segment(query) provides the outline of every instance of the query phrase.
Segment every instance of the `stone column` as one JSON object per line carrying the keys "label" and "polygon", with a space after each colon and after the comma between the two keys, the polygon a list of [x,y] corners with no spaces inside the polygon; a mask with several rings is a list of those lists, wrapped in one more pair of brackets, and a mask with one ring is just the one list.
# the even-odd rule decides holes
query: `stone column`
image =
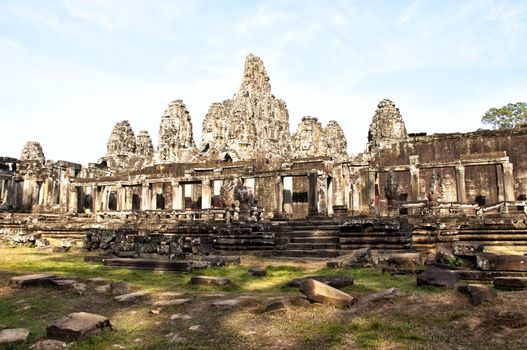
{"label": "stone column", "polygon": [[211,181],[207,178],[203,180],[202,181],[202,209],[209,209],[211,206],[211,185],[210,187]]}
{"label": "stone column", "polygon": [[466,196],[465,179],[465,167],[461,165],[462,166],[457,166],[455,167],[456,175],[456,183],[457,201],[460,203],[465,203],[467,200]]}
{"label": "stone column", "polygon": [[275,179],[275,215],[281,217],[283,214],[283,185],[281,176],[276,176]]}
{"label": "stone column", "polygon": [[68,212],[73,213],[79,212],[78,211],[78,189],[76,186],[70,185],[69,188],[69,197],[68,208]]}
{"label": "stone column", "polygon": [[414,201],[420,200],[419,181],[419,168],[417,168],[418,160],[419,162],[419,155],[409,156],[410,166],[410,172],[411,178],[410,180],[412,199]]}
{"label": "stone column", "polygon": [[375,194],[376,176],[376,172],[372,171],[368,171],[368,188],[369,208],[370,214],[375,214],[377,211],[377,207],[375,201]]}
{"label": "stone column", "polygon": [[182,208],[182,192],[180,184],[176,181],[172,181],[171,183],[172,189],[172,209],[175,210],[181,210]]}
{"label": "stone column", "polygon": [[97,185],[96,187],[95,185],[91,187],[92,201],[92,213],[95,214],[96,214],[100,207],[99,204],[99,200],[97,190]]}
{"label": "stone column", "polygon": [[342,188],[342,170],[341,166],[335,166],[333,172],[333,193],[334,201],[333,206],[343,206],[344,204],[344,192]]}
{"label": "stone column", "polygon": [[327,176],[328,175],[324,174],[318,177],[318,190],[319,194],[318,209],[319,214],[328,215],[330,214],[328,212],[330,205],[328,205],[328,197],[329,191],[327,187]]}
{"label": "stone column", "polygon": [[133,204],[133,187],[129,186],[127,186],[125,187],[124,188],[125,198],[124,203],[124,210],[128,210],[126,211],[132,210]]}
{"label": "stone column", "polygon": [[504,201],[514,201],[515,199],[514,188],[513,165],[513,164],[508,162],[502,164],[503,174],[503,179],[504,185],[503,183],[504,193]]}
{"label": "stone column", "polygon": [[116,210],[118,211],[122,210],[121,211],[125,209],[126,196],[126,192],[122,184],[118,184],[117,187],[116,196],[117,194],[117,203]]}
{"label": "stone column", "polygon": [[316,173],[312,173],[308,175],[308,201],[309,215],[317,215],[318,213],[318,174]]}
{"label": "stone column", "polygon": [[141,209],[142,211],[149,210],[151,209],[151,205],[150,207],[151,201],[151,193],[150,186],[147,182],[142,184],[141,201]]}

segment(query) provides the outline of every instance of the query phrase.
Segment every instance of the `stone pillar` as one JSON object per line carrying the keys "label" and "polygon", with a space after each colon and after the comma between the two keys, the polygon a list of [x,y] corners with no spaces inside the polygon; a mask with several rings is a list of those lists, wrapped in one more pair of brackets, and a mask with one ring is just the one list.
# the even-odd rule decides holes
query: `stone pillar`
{"label": "stone pillar", "polygon": [[309,215],[318,215],[318,174],[316,173],[312,173],[308,175],[308,201]]}
{"label": "stone pillar", "polygon": [[375,194],[376,176],[376,172],[372,171],[368,171],[368,188],[369,208],[370,214],[375,214],[377,211],[377,207],[375,201]]}
{"label": "stone pillar", "polygon": [[59,186],[60,190],[59,195],[59,204],[60,210],[65,211],[69,210],[68,209],[68,198],[69,200],[68,192],[70,184],[70,182],[68,178],[61,180]]}
{"label": "stone pillar", "polygon": [[99,197],[97,191],[97,186],[93,185],[91,189],[92,199],[92,213],[95,214],[99,209]]}
{"label": "stone pillar", "polygon": [[456,175],[456,183],[457,201],[460,203],[464,203],[467,201],[465,183],[466,183],[465,176],[465,167],[461,165],[462,166],[457,166],[455,167]]}
{"label": "stone pillar", "polygon": [[318,212],[321,214],[325,215],[329,215],[328,211],[330,206],[328,203],[329,191],[327,187],[327,176],[328,175],[324,174],[318,177],[318,191],[319,195],[318,206]]}
{"label": "stone pillar", "polygon": [[291,176],[285,176],[282,178],[283,190],[283,211],[286,216],[291,217],[292,217],[293,213],[292,201],[293,191],[293,177]]}
{"label": "stone pillar", "polygon": [[117,187],[117,205],[116,209],[119,211],[125,210],[126,194],[125,188],[120,184],[118,184]]}
{"label": "stone pillar", "polygon": [[504,185],[503,183],[504,193],[504,201],[514,201],[515,199],[514,188],[513,165],[513,164],[508,162],[502,164],[503,174],[503,179]]}
{"label": "stone pillar", "polygon": [[125,193],[124,210],[128,210],[126,211],[132,210],[133,206],[133,187],[129,186],[125,186],[123,192]]}
{"label": "stone pillar", "polygon": [[335,206],[334,187],[334,181],[333,177],[328,183],[328,177],[324,176],[325,180],[325,184],[323,188],[319,187],[319,192],[323,189],[325,193],[326,203],[327,210],[326,211],[329,216],[332,216],[334,212],[333,207]]}
{"label": "stone pillar", "polygon": [[78,189],[76,186],[70,185],[69,188],[69,195],[68,208],[68,212],[73,213],[79,212],[78,211]]}
{"label": "stone pillar", "polygon": [[333,193],[334,201],[333,206],[343,206],[344,204],[344,192],[342,186],[342,170],[341,166],[335,166],[333,172],[334,175],[333,180]]}
{"label": "stone pillar", "polygon": [[211,206],[211,182],[208,178],[203,180],[202,181],[202,209],[209,209]]}
{"label": "stone pillar", "polygon": [[173,181],[171,182],[172,192],[172,209],[175,210],[181,210],[182,208],[182,195],[183,195],[181,186],[178,181]]}
{"label": "stone pillar", "polygon": [[281,217],[283,214],[283,184],[281,176],[276,176],[275,179],[275,216]]}
{"label": "stone pillar", "polygon": [[151,205],[150,207],[151,201],[151,193],[150,186],[147,182],[142,184],[141,201],[141,209],[142,211],[149,210],[151,209]]}
{"label": "stone pillar", "polygon": [[417,168],[418,160],[419,162],[419,155],[409,156],[410,166],[410,173],[411,177],[410,182],[411,188],[412,200],[415,201],[420,200],[419,181],[419,168]]}

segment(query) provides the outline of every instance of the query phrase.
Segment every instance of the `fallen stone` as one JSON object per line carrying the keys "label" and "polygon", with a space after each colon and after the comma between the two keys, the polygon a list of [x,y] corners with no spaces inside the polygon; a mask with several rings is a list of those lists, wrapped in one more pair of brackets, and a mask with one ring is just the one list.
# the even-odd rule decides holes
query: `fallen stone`
{"label": "fallen stone", "polygon": [[292,306],[291,300],[288,298],[282,298],[284,299],[273,300],[266,302],[260,307],[259,311],[262,313],[271,313],[269,314],[281,313],[286,312],[290,310]]}
{"label": "fallen stone", "polygon": [[29,347],[30,350],[59,350],[64,349],[68,347],[67,343],[61,341],[50,339],[46,339],[48,340],[41,340]]}
{"label": "fallen stone", "polygon": [[156,301],[154,304],[154,306],[167,306],[180,305],[185,304],[191,301],[191,299],[167,299],[169,300],[164,300]]}
{"label": "fallen stone", "polygon": [[498,255],[491,253],[481,253],[476,256],[476,263],[478,269],[486,271],[490,270],[501,271],[527,271],[527,256],[521,255]]}
{"label": "fallen stone", "polygon": [[61,278],[51,278],[49,282],[50,285],[57,288],[72,288],[75,283],[77,283],[77,280],[73,279]]}
{"label": "fallen stone", "polygon": [[457,256],[475,256],[478,254],[483,252],[484,248],[484,244],[480,243],[455,243],[453,246],[453,254]]}
{"label": "fallen stone", "polygon": [[185,340],[185,339],[175,332],[171,332],[164,336],[169,340],[167,341],[174,342],[181,342]]}
{"label": "fallen stone", "polygon": [[377,302],[383,300],[387,300],[395,298],[403,295],[403,294],[399,289],[395,288],[389,288],[370,295],[368,295],[361,299],[361,302]]}
{"label": "fallen stone", "polygon": [[314,302],[329,304],[339,308],[346,308],[350,306],[353,302],[353,297],[337,289],[313,279],[307,279],[301,282],[300,291],[310,300]]}
{"label": "fallen stone", "polygon": [[347,268],[367,265],[371,264],[372,260],[371,250],[368,246],[367,248],[363,248],[355,250],[350,253],[328,261],[326,265],[330,268]]}
{"label": "fallen stone", "polygon": [[111,289],[111,287],[108,283],[107,285],[100,286],[95,288],[94,290],[98,293],[107,294],[105,293],[110,293]]}
{"label": "fallen stone", "polygon": [[20,287],[26,287],[42,285],[49,285],[51,279],[56,276],[49,274],[33,274],[31,275],[17,276],[11,278],[9,283],[15,286]]}
{"label": "fallen stone", "polygon": [[211,305],[214,307],[222,309],[228,309],[243,305],[245,300],[238,298],[235,299],[231,299],[213,302]]}
{"label": "fallen stone", "polygon": [[188,320],[192,319],[192,316],[187,314],[178,313],[170,316],[170,320]]}
{"label": "fallen stone", "polygon": [[134,293],[129,293],[117,296],[114,297],[114,300],[120,303],[133,303],[145,298],[149,294],[145,292],[132,292]]}
{"label": "fallen stone", "polygon": [[230,279],[221,277],[203,276],[193,276],[191,279],[191,283],[195,285],[211,285],[222,286],[226,285],[230,283]]}
{"label": "fallen stone", "polygon": [[251,267],[248,271],[249,275],[255,276],[258,277],[262,277],[267,275],[267,271],[265,268],[259,267]]}
{"label": "fallen stone", "polygon": [[79,312],[75,313],[71,313],[56,321],[46,328],[48,338],[68,341],[72,341],[86,338],[90,335],[99,332],[104,329],[111,329],[110,321],[107,317],[99,315],[83,312]]}
{"label": "fallen stone", "polygon": [[209,262],[211,266],[228,266],[234,264],[239,265],[241,260],[239,256],[206,256],[208,257],[204,257],[204,260]]}
{"label": "fallen stone", "polygon": [[428,268],[423,272],[417,276],[417,286],[425,285],[429,285],[441,287],[445,287],[454,288],[460,280],[458,275],[452,271],[441,269],[433,266]]}
{"label": "fallen stone", "polygon": [[313,276],[301,278],[294,279],[288,282],[287,286],[296,288],[300,287],[302,282],[308,279],[312,279],[323,283],[335,288],[343,288],[353,286],[354,280],[352,275],[342,276],[331,276],[323,275],[321,276]]}
{"label": "fallen stone", "polygon": [[494,280],[494,284],[495,288],[502,290],[526,290],[527,288],[527,277],[501,277]]}
{"label": "fallen stone", "polygon": [[203,332],[204,332],[204,330],[202,326],[200,325],[194,325],[188,328],[188,329],[192,331]]}
{"label": "fallen stone", "polygon": [[96,278],[92,278],[88,279],[89,282],[96,283],[105,283],[105,284],[109,282],[109,279],[101,277],[94,277]]}
{"label": "fallen stone", "polygon": [[497,298],[497,294],[495,290],[486,286],[478,284],[470,284],[466,285],[462,284],[457,286],[457,290],[461,293],[469,295],[470,301],[472,305],[477,306],[483,303],[490,302]]}
{"label": "fallen stone", "polygon": [[527,316],[523,312],[519,311],[495,311],[489,313],[487,317],[488,322],[493,325],[496,325],[513,329],[523,328],[523,327],[527,326]]}
{"label": "fallen stone", "polygon": [[116,282],[110,283],[110,288],[111,294],[116,295],[121,294],[125,294],[130,292],[131,288],[130,284],[126,282],[123,281],[120,281]]}
{"label": "fallen stone", "polygon": [[53,253],[65,253],[70,251],[71,247],[64,247],[60,246],[62,247],[53,247],[52,250]]}
{"label": "fallen stone", "polygon": [[187,294],[183,292],[164,292],[159,295],[160,298],[165,299],[169,299],[180,298]]}
{"label": "fallen stone", "polygon": [[72,285],[72,288],[80,295],[84,294],[85,293],[87,289],[87,285],[84,283],[77,282]]}
{"label": "fallen stone", "polygon": [[0,344],[7,344],[27,341],[29,334],[29,329],[21,328],[17,328],[15,329],[5,329],[0,331]]}
{"label": "fallen stone", "polygon": [[192,269],[203,269],[207,268],[211,265],[209,261],[190,261],[190,262]]}
{"label": "fallen stone", "polygon": [[159,308],[157,309],[149,309],[149,311],[151,314],[158,315],[161,313],[161,309]]}

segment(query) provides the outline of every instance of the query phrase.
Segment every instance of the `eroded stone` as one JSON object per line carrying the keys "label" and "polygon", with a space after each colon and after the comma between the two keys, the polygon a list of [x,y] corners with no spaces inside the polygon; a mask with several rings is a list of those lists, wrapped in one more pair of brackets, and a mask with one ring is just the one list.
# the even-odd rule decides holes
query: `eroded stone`
{"label": "eroded stone", "polygon": [[77,312],[66,315],[62,318],[57,320],[45,329],[49,338],[68,341],[72,341],[85,338],[90,335],[98,332],[104,329],[111,329],[110,320],[104,316],[83,312]]}

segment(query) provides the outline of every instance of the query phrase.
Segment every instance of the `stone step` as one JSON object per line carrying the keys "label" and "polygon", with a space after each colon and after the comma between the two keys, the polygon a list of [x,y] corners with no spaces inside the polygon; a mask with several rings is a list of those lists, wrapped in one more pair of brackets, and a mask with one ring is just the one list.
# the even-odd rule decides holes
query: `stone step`
{"label": "stone step", "polygon": [[298,237],[303,237],[322,236],[338,236],[340,231],[336,230],[294,230],[291,232],[291,236]]}
{"label": "stone step", "polygon": [[192,268],[191,267],[191,263],[189,261],[179,260],[160,260],[148,259],[126,258],[112,258],[108,259],[103,259],[103,265],[107,266],[118,267],[125,267],[131,269],[137,269],[150,270],[163,271],[186,272],[190,272]]}
{"label": "stone step", "polygon": [[497,241],[495,240],[504,241],[527,241],[527,233],[521,232],[523,233],[511,234],[500,234],[502,233],[496,234],[497,233],[491,234],[458,234],[457,236],[460,240],[464,240],[485,241],[485,240],[492,241]]}
{"label": "stone step", "polygon": [[368,247],[372,249],[373,250],[411,250],[412,248],[411,244],[341,244],[340,247],[341,251],[346,250],[355,250]]}
{"label": "stone step", "polygon": [[286,246],[286,250],[303,250],[322,249],[338,249],[338,243],[288,243]]}
{"label": "stone step", "polygon": [[339,249],[323,249],[325,250],[319,249],[321,250],[287,250],[274,252],[279,256],[296,257],[336,257],[340,255]]}
{"label": "stone step", "polygon": [[339,236],[342,237],[408,237],[412,236],[412,232],[390,231],[371,231],[367,232],[340,232]]}
{"label": "stone step", "polygon": [[402,237],[341,237],[338,241],[342,244],[359,244],[363,243],[370,244],[374,244],[378,243],[383,244],[389,244],[393,243],[395,244],[399,243],[404,244],[411,242],[412,238],[409,236]]}
{"label": "stone step", "polygon": [[339,237],[337,236],[325,236],[319,237],[321,236],[316,236],[312,237],[291,237],[291,243],[338,243],[339,241]]}
{"label": "stone step", "polygon": [[225,251],[244,251],[247,253],[246,251],[253,250],[272,250],[274,249],[274,245],[253,245],[235,244],[232,244],[228,245],[214,245],[214,248],[218,250]]}

